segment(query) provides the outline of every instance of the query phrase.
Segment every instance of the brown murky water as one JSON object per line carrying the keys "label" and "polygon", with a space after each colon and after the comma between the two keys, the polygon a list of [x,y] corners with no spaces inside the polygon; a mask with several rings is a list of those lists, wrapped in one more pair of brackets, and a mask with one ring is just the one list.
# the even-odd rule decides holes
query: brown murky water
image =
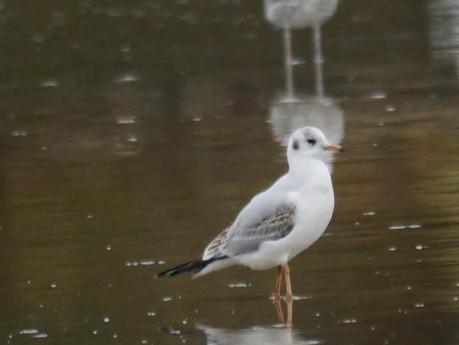
{"label": "brown murky water", "polygon": [[[293,30],[293,75],[296,101],[285,103],[282,33],[264,20],[262,1],[219,1],[198,3],[179,1],[121,1],[108,5],[89,1],[61,3],[46,0],[36,4],[0,1],[0,34],[3,54],[0,65],[0,162],[1,166],[0,235],[0,344],[21,344],[455,344],[459,344],[459,43],[459,4],[454,0],[408,1],[342,1],[333,17],[323,26],[322,41],[326,61],[323,67],[325,99],[313,98],[314,72],[309,29]],[[269,296],[274,282],[274,271],[255,272],[235,267],[194,281],[185,276],[170,280],[154,279],[159,270],[197,256],[210,239],[228,224],[250,197],[273,182],[286,168],[283,141],[291,129],[308,124],[316,125],[349,149],[334,162],[336,212],[328,231],[314,246],[291,262],[294,288],[294,328],[280,328]]]}

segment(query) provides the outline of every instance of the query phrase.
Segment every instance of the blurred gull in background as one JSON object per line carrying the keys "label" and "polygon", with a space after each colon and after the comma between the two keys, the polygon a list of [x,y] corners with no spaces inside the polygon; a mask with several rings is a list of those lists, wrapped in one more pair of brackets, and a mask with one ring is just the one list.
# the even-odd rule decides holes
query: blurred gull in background
{"label": "blurred gull in background", "polygon": [[291,47],[291,29],[300,29],[312,27],[313,31],[313,59],[316,70],[315,76],[316,76],[315,84],[316,92],[320,98],[324,95],[322,68],[323,60],[321,40],[321,25],[331,17],[333,16],[337,9],[338,0],[264,0],[264,8],[265,18],[275,27],[283,30],[284,44],[284,59],[286,74],[286,83],[287,99],[294,99],[294,87],[292,71],[294,62],[293,61]]}
{"label": "blurred gull in background", "polygon": [[433,56],[437,59],[453,65],[458,79],[459,79],[459,0],[431,0],[428,4],[428,8],[430,16],[430,40],[433,52]]}

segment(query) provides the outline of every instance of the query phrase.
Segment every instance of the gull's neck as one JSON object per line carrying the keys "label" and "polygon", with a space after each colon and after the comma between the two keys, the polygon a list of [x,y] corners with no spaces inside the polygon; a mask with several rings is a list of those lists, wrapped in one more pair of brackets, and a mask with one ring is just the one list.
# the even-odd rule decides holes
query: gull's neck
{"label": "gull's neck", "polygon": [[289,170],[288,174],[297,179],[299,178],[301,179],[310,180],[313,178],[314,180],[323,178],[330,179],[330,172],[326,164],[323,160],[313,157],[306,157],[302,156],[304,157],[293,159],[295,160],[289,160]]}

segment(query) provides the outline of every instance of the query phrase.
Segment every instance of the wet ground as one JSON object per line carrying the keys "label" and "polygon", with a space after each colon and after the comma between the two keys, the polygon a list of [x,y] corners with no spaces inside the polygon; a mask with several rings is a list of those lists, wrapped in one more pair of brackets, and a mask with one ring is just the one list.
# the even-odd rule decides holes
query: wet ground
{"label": "wet ground", "polygon": [[[326,61],[323,67],[325,98],[314,97],[314,72],[309,29],[293,31],[295,102],[286,103],[282,34],[264,19],[261,1],[220,1],[196,4],[188,1],[121,1],[108,5],[88,1],[69,3],[42,1],[37,4],[0,1],[0,30],[2,57],[0,64],[0,298],[0,344],[12,344],[446,344],[459,344],[459,87],[459,2],[451,0],[411,1],[342,1],[333,17],[323,26],[322,41]],[[255,193],[271,184],[286,168],[283,143],[291,128],[313,123],[349,149],[333,163],[336,203],[334,219],[322,239],[291,263],[294,292],[294,328],[281,328],[269,297],[276,271],[255,272],[235,267],[194,281],[185,276],[170,280],[154,279],[157,272],[198,255],[208,241],[232,220],[242,206]]]}

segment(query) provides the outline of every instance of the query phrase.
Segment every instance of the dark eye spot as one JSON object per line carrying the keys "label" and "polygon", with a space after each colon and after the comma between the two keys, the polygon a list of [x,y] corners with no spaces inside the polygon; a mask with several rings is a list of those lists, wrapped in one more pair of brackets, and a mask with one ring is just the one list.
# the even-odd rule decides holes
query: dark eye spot
{"label": "dark eye spot", "polygon": [[314,139],[308,139],[307,142],[312,145],[315,145],[316,144],[316,140]]}
{"label": "dark eye spot", "polygon": [[297,141],[295,140],[294,139],[292,146],[294,150],[298,150],[299,149],[299,145]]}

